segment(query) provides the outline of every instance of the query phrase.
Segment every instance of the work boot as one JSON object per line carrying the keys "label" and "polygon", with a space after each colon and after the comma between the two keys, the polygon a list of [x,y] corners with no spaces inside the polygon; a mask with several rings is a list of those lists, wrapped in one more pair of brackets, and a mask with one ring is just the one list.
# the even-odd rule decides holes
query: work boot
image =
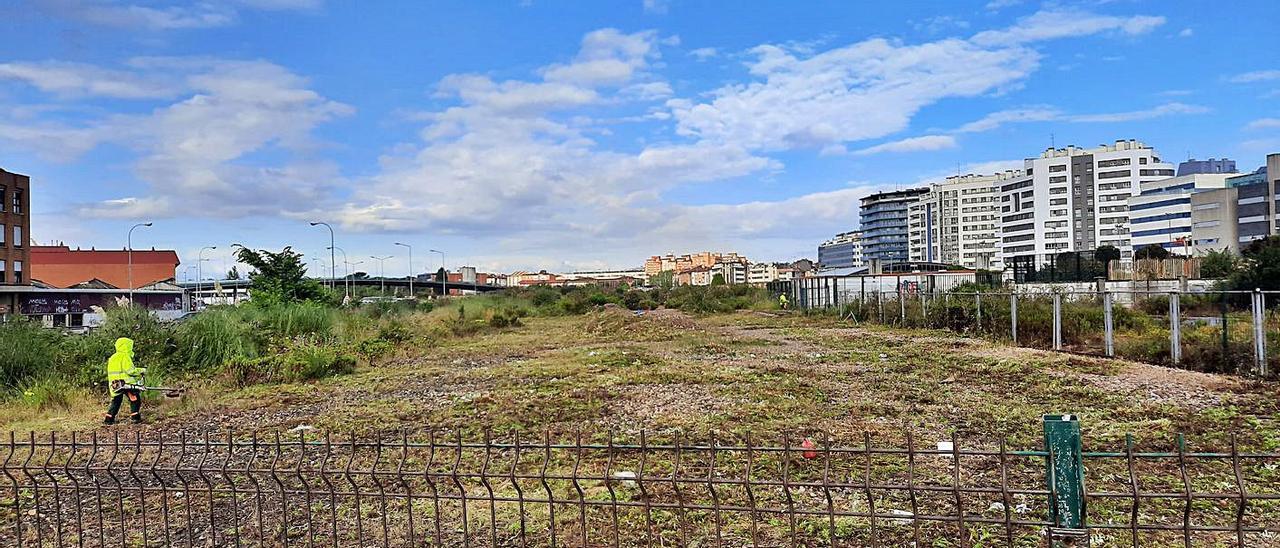
{"label": "work boot", "polygon": [[130,415],[130,422],[134,424],[140,424],[143,422],[140,414],[136,413]]}
{"label": "work boot", "polygon": [[107,414],[109,415],[104,415],[103,424],[108,425],[113,425],[115,422],[115,417],[112,415]]}

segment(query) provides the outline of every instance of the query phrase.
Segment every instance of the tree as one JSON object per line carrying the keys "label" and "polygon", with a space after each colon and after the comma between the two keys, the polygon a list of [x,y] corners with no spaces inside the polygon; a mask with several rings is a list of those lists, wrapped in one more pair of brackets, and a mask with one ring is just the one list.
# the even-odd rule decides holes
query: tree
{"label": "tree", "polygon": [[674,271],[667,270],[659,272],[659,273],[649,278],[649,285],[665,289],[671,289],[674,285]]}
{"label": "tree", "polygon": [[242,278],[239,272],[237,267],[233,265],[230,270],[226,274],[226,280],[238,280]]}
{"label": "tree", "polygon": [[1201,277],[1211,279],[1217,279],[1226,278],[1235,272],[1241,265],[1241,259],[1227,248],[1222,250],[1211,250],[1202,257],[1200,261],[1200,271]]}
{"label": "tree", "polygon": [[1105,265],[1112,261],[1119,260],[1121,257],[1121,252],[1117,247],[1109,245],[1104,245],[1097,248],[1094,253],[1094,258]]}
{"label": "tree", "polygon": [[435,275],[435,282],[447,282],[447,272],[445,268],[441,266],[437,271]]}
{"label": "tree", "polygon": [[1271,236],[1264,239],[1253,241],[1242,250],[1243,260],[1239,268],[1229,276],[1229,287],[1238,290],[1246,290],[1261,289],[1265,291],[1271,291],[1280,290],[1280,236]]}
{"label": "tree", "polygon": [[713,277],[710,285],[714,286],[718,286],[725,285],[726,283],[724,275],[721,273],[716,273]]}
{"label": "tree", "polygon": [[1151,244],[1135,252],[1135,259],[1152,259],[1163,260],[1169,258],[1170,252],[1162,246],[1154,244]]}
{"label": "tree", "polygon": [[237,254],[238,261],[248,265],[254,269],[249,275],[253,288],[254,301],[268,304],[294,302],[311,300],[315,301],[326,300],[327,294],[322,285],[315,280],[305,278],[306,266],[300,253],[294,252],[290,247],[286,247],[279,252],[241,248]]}

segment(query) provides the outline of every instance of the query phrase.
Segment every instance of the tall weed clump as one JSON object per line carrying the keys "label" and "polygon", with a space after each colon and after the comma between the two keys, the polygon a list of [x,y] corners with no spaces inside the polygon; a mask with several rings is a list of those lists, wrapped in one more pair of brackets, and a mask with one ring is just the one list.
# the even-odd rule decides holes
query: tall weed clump
{"label": "tall weed clump", "polygon": [[177,338],[184,355],[183,361],[187,369],[194,371],[213,371],[235,358],[255,358],[259,356],[265,337],[247,318],[243,310],[226,307],[214,307],[206,310],[179,326],[177,330]]}
{"label": "tall weed clump", "polygon": [[0,325],[0,369],[0,384],[11,390],[38,377],[53,374],[56,363],[55,356],[62,338],[59,333],[45,329],[36,322],[21,318],[17,318]]}
{"label": "tall weed clump", "polygon": [[302,335],[329,334],[334,324],[334,309],[313,302],[302,302],[250,308],[255,312],[254,319],[262,328],[277,336],[290,338]]}

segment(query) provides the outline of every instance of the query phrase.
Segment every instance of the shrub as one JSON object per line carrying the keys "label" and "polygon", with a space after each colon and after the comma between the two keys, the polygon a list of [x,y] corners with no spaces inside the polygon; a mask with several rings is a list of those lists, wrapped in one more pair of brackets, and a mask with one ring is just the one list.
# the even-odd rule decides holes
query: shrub
{"label": "shrub", "polygon": [[33,321],[17,318],[0,325],[0,368],[0,380],[6,388],[13,389],[20,385],[52,373],[55,364],[54,355],[59,343],[59,334],[45,329]]}
{"label": "shrub", "polygon": [[57,376],[49,375],[38,379],[24,387],[22,391],[22,401],[26,404],[33,407],[42,412],[58,409],[66,409],[70,408],[73,394],[77,391],[76,387],[66,380]]}
{"label": "shrub", "polygon": [[232,308],[217,307],[206,310],[187,321],[178,328],[176,336],[179,346],[185,354],[185,364],[190,369],[199,371],[206,370],[212,371],[234,358],[257,358],[264,341],[262,335],[256,332],[251,324],[244,319],[244,314]]}
{"label": "shrub", "polygon": [[311,344],[303,344],[293,348],[286,356],[281,377],[283,381],[292,382],[314,380],[351,373],[355,370],[355,359],[331,347]]}
{"label": "shrub", "polygon": [[309,303],[295,303],[253,308],[256,312],[256,319],[268,330],[275,335],[283,337],[295,337],[300,335],[319,334],[327,334],[331,332],[334,321],[334,310],[319,304]]}

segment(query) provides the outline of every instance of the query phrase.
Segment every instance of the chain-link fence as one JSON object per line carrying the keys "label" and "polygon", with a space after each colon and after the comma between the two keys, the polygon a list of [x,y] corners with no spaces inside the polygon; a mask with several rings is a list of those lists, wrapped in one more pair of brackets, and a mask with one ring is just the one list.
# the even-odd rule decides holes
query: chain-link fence
{"label": "chain-link fence", "polygon": [[1169,291],[1137,290],[1081,291],[1077,290],[973,291],[962,288],[926,290],[910,283],[901,283],[889,290],[854,279],[834,278],[809,278],[796,281],[790,289],[799,309],[831,311],[851,320],[907,327],[938,328],[1007,341],[1017,345],[1103,356],[1114,356],[1202,371],[1271,377],[1280,375],[1280,315],[1275,309],[1280,293],[1268,291]]}
{"label": "chain-link fence", "polygon": [[1221,451],[1190,450],[1181,436],[1169,447],[1136,447],[1132,439],[1110,451],[1084,452],[1077,419],[1069,415],[1045,417],[1043,446],[1014,450],[1003,444],[966,444],[961,439],[922,440],[905,431],[893,440],[809,438],[753,439],[750,435],[656,440],[641,434],[574,437],[452,434],[377,440],[282,434],[193,438],[188,436],[11,435],[0,443],[4,473],[0,481],[0,540],[15,546],[469,546],[914,546],[1160,545],[1268,546],[1280,542],[1280,454],[1239,449],[1234,438]]}

